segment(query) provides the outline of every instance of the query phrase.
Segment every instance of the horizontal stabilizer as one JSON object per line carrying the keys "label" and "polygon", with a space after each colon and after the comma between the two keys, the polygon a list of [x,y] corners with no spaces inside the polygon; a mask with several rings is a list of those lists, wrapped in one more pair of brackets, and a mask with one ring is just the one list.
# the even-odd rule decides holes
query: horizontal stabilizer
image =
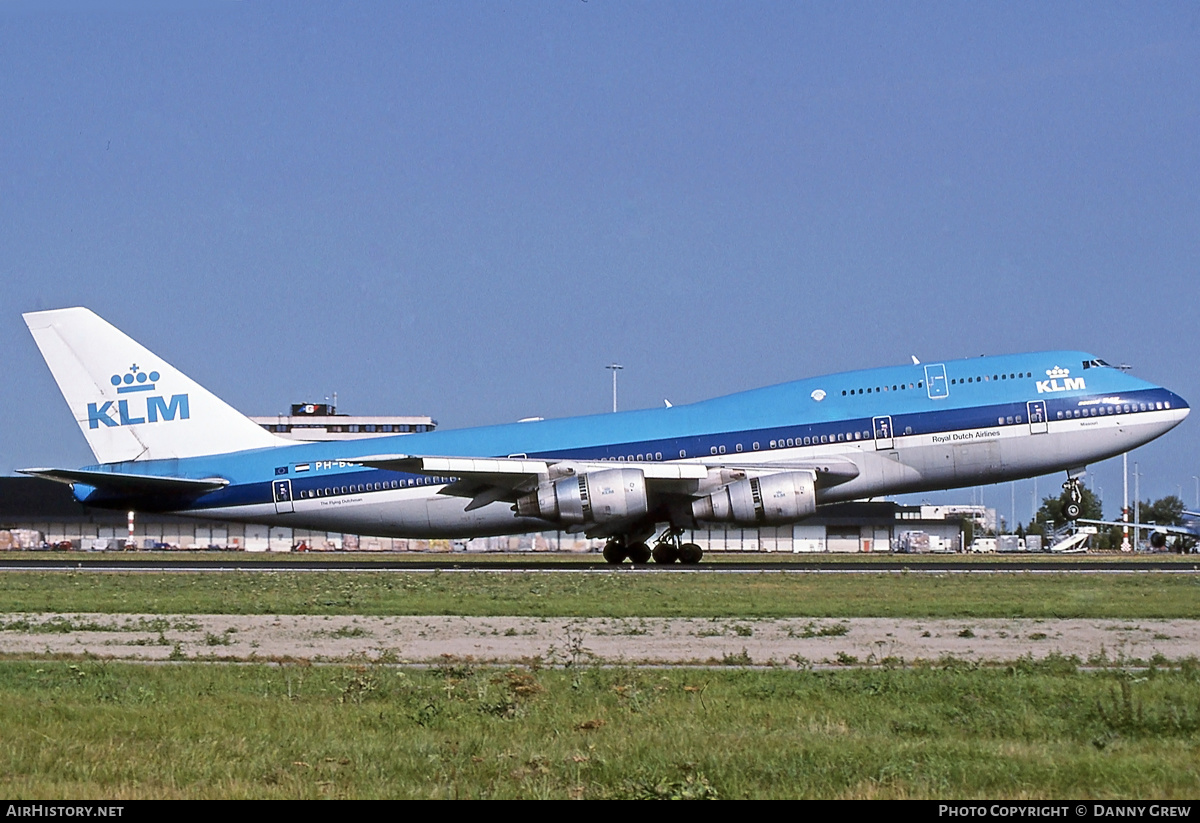
{"label": "horizontal stabilizer", "polygon": [[20,473],[69,484],[84,484],[105,492],[123,495],[165,495],[194,496],[225,487],[230,482],[222,478],[212,478],[199,480],[169,477],[113,473],[113,472],[43,468],[18,469]]}

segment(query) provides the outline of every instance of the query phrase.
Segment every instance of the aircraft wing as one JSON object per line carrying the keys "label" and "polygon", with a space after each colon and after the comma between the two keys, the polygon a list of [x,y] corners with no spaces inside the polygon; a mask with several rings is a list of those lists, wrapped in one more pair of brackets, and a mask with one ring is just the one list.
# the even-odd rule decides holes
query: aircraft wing
{"label": "aircraft wing", "polygon": [[708,467],[699,463],[612,462],[559,460],[553,461],[518,458],[476,458],[404,455],[377,455],[357,458],[349,458],[344,461],[376,468],[398,470],[424,474],[463,477],[495,478],[518,477],[533,479],[554,478],[612,468],[637,468],[649,479],[698,479],[707,477]]}
{"label": "aircraft wing", "polygon": [[387,454],[344,459],[344,462],[368,466],[374,468],[456,478],[441,490],[441,494],[471,498],[467,512],[496,501],[515,502],[518,497],[535,490],[540,484],[566,477],[613,469],[633,469],[642,473],[648,485],[660,493],[690,497],[705,494],[716,488],[746,477],[792,471],[812,472],[818,485],[831,486],[851,480],[859,474],[859,468],[850,461],[836,458],[775,464],[768,467],[730,464],[712,465],[696,462],[631,462],[609,461],[537,460],[523,458],[478,458]]}
{"label": "aircraft wing", "polygon": [[68,484],[85,484],[101,491],[133,496],[146,495],[164,495],[195,496],[225,487],[230,482],[222,478],[196,479],[130,474],[89,470],[73,470],[46,468],[30,468],[17,470],[21,473]]}
{"label": "aircraft wing", "polygon": [[600,470],[620,468],[636,468],[652,483],[667,491],[683,482],[691,486],[709,477],[709,468],[700,463],[631,463],[588,461],[551,461],[520,458],[481,458],[399,455],[375,455],[344,460],[348,462],[383,469],[457,478],[441,490],[441,494],[471,498],[466,510],[470,511],[496,501],[515,502],[517,497],[535,489],[544,482]]}

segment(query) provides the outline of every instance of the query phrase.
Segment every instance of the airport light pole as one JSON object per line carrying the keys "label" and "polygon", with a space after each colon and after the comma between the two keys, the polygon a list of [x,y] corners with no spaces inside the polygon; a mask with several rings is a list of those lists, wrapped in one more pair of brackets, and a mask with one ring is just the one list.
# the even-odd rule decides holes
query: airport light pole
{"label": "airport light pole", "polygon": [[1009,525],[1009,533],[1015,533],[1014,529],[1017,523],[1017,519],[1015,501],[1015,481],[1010,482],[1010,508],[1012,516],[1012,521]]}
{"label": "airport light pole", "polygon": [[617,401],[617,371],[623,369],[623,366],[616,363],[612,363],[604,368],[612,370],[612,411],[616,413],[618,408]]}
{"label": "airport light pole", "polygon": [[[1129,519],[1128,514],[1129,510],[1128,489],[1128,452],[1123,454],[1123,472],[1124,502],[1122,514],[1122,521],[1128,523]],[[1137,538],[1136,517],[1135,518],[1135,545],[1131,547],[1129,541],[1129,530],[1127,525],[1123,529],[1123,539],[1121,549],[1122,552],[1127,552],[1136,547]],[[1128,373],[1133,367],[1129,364],[1123,363],[1117,366],[1118,370]],[[1137,465],[1135,462],[1135,473],[1137,470]]]}
{"label": "airport light pole", "polygon": [[1200,476],[1193,476],[1193,478],[1196,482],[1196,510],[1200,512]]}
{"label": "airport light pole", "polygon": [[1134,515],[1134,545],[1136,549],[1140,544],[1140,476],[1141,476],[1137,462],[1135,462],[1134,470],[1135,488]]}
{"label": "airport light pole", "polygon": [[[1123,496],[1122,521],[1127,524],[1129,520],[1128,477],[1128,451],[1122,454],[1123,462]],[[1129,552],[1133,550],[1129,540],[1129,531],[1128,524],[1123,527],[1123,535],[1121,547],[1121,552]]]}

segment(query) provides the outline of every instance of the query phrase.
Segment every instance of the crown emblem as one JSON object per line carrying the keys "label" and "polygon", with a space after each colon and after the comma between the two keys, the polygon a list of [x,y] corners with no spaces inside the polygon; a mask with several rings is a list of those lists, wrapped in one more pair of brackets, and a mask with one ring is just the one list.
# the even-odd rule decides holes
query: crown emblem
{"label": "crown emblem", "polygon": [[1059,378],[1064,378],[1070,376],[1070,371],[1056,366],[1054,368],[1045,372],[1048,377],[1052,379]]}
{"label": "crown emblem", "polygon": [[823,400],[827,396],[826,393],[823,389],[817,389],[812,392],[810,396],[814,401],[819,402]]}
{"label": "crown emblem", "polygon": [[118,394],[137,392],[151,391],[155,389],[155,383],[160,377],[159,372],[155,371],[148,372],[141,370],[137,364],[133,364],[125,375],[115,374],[110,377],[111,384],[116,387]]}

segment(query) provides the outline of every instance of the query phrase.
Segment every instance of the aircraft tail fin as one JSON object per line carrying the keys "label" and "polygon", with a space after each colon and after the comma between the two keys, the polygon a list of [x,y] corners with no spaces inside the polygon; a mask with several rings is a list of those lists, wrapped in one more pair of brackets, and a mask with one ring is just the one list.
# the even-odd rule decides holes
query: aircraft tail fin
{"label": "aircraft tail fin", "polygon": [[288,443],[268,432],[91,311],[80,307],[29,313],[22,315],[93,453],[100,463],[192,457],[274,446]]}

